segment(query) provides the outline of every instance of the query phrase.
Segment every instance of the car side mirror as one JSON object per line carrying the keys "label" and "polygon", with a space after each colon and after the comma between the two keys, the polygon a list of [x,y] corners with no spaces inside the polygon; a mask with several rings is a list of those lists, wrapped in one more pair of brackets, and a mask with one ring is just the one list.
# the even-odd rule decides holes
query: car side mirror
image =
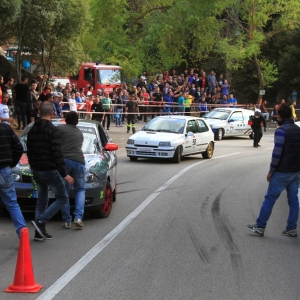
{"label": "car side mirror", "polygon": [[234,122],[234,119],[231,119],[227,122],[229,123]]}
{"label": "car side mirror", "polygon": [[114,143],[110,143],[110,142],[106,144],[104,148],[106,151],[114,151],[118,150],[118,145]]}
{"label": "car side mirror", "polygon": [[193,136],[194,134],[194,133],[190,131],[185,135],[188,136]]}

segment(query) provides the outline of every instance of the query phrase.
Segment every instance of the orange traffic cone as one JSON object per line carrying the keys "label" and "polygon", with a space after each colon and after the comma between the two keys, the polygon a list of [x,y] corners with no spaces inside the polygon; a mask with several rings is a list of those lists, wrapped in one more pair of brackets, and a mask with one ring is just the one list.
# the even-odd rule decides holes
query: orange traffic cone
{"label": "orange traffic cone", "polygon": [[43,286],[35,283],[33,270],[29,239],[28,228],[22,228],[20,240],[20,244],[19,248],[17,261],[14,279],[13,285],[12,283],[4,292],[19,293],[33,293],[37,292],[42,289]]}

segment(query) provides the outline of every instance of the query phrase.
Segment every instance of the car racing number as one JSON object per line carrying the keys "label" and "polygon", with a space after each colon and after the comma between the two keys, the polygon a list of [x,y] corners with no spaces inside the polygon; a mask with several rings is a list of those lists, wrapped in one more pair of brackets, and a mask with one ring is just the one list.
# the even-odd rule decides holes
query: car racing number
{"label": "car racing number", "polygon": [[193,142],[193,149],[196,145],[196,139],[193,139],[192,144]]}

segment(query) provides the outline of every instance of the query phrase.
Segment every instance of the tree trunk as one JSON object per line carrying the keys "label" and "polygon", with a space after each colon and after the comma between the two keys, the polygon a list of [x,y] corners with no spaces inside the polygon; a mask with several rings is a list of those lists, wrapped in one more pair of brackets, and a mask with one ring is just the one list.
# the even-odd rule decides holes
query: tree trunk
{"label": "tree trunk", "polygon": [[[257,74],[259,81],[259,91],[264,89],[264,82],[263,75],[261,69],[260,64],[258,60],[257,55],[254,54],[253,56],[254,60],[257,70]],[[258,91],[258,101],[257,103],[259,103],[261,98],[263,98],[263,97],[261,94],[260,96]]]}

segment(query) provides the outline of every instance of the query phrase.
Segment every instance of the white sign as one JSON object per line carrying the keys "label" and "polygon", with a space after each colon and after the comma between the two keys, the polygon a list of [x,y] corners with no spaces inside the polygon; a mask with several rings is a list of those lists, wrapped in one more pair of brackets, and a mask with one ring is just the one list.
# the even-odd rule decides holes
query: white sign
{"label": "white sign", "polygon": [[259,95],[265,95],[265,90],[260,90]]}

